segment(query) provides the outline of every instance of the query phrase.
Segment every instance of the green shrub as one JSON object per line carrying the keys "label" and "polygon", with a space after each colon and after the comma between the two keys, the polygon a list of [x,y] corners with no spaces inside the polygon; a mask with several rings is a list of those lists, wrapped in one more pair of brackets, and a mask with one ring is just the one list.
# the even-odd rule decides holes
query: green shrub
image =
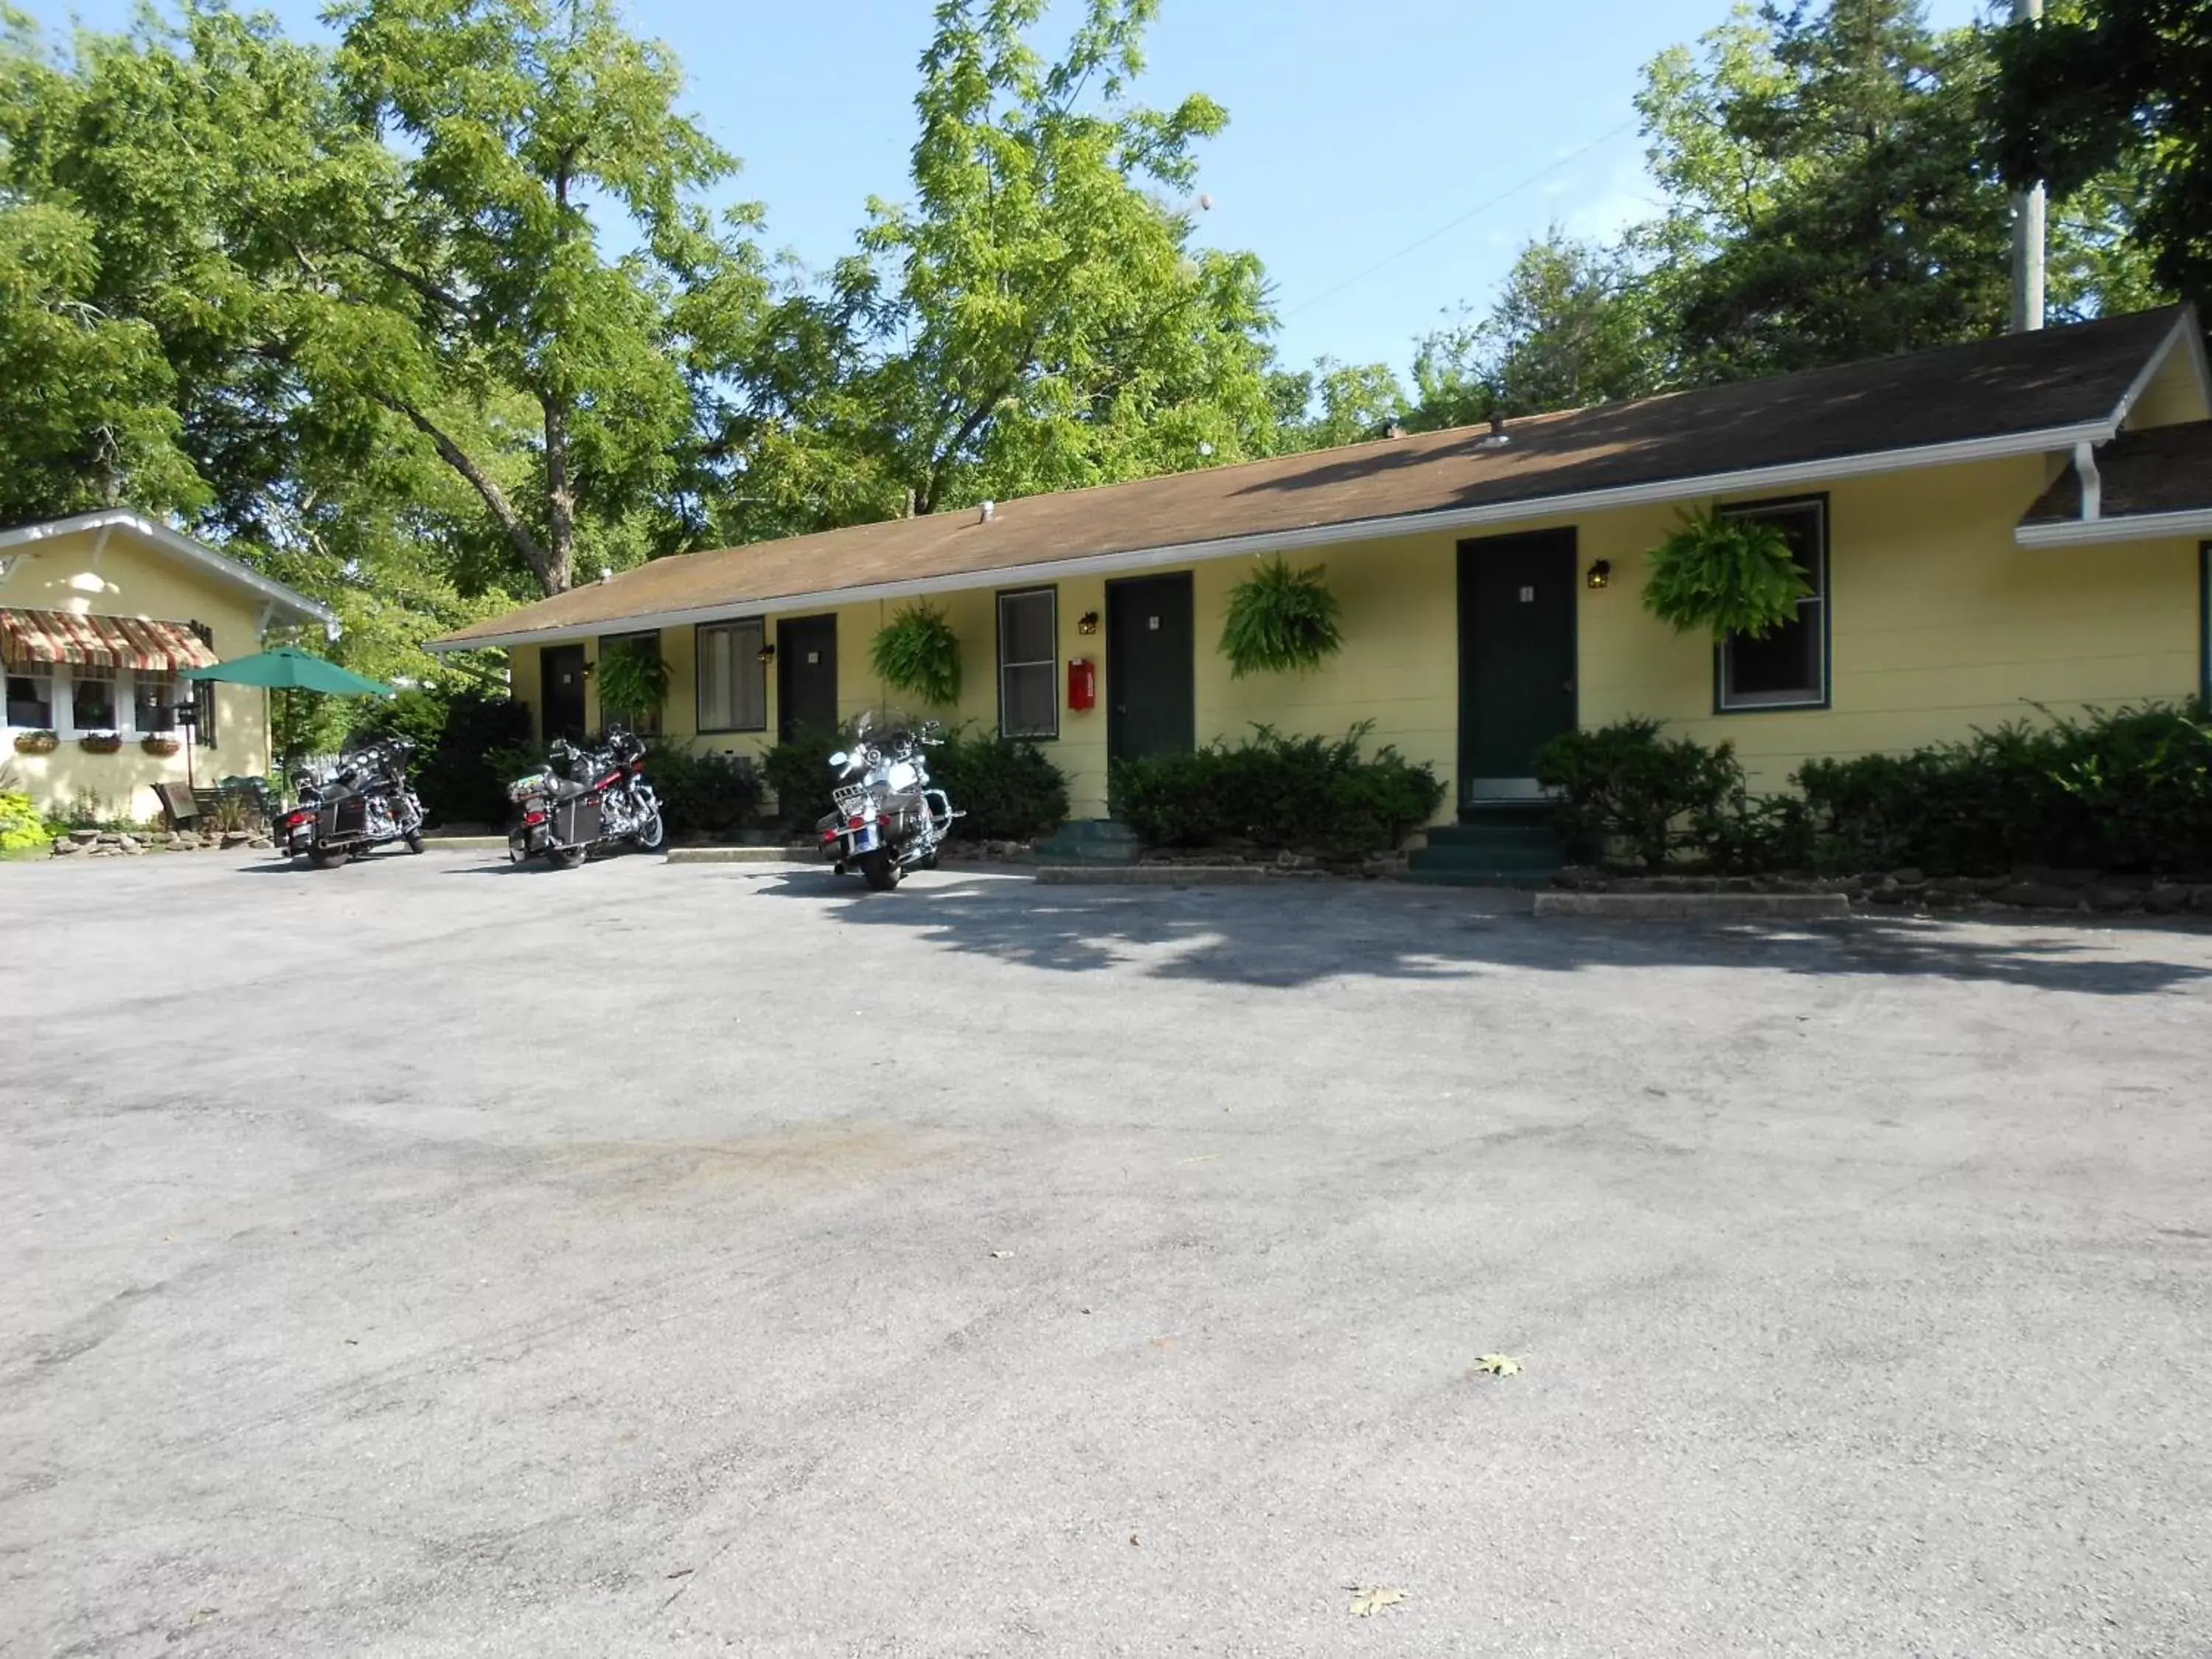
{"label": "green shrub", "polygon": [[928,765],[933,784],[945,791],[953,806],[967,815],[955,821],[954,834],[963,839],[1030,841],[1050,832],[1066,820],[1069,805],[1066,779],[1037,744],[989,733],[972,734],[963,727],[948,733],[943,744],[929,750]]}
{"label": "green shrub", "polygon": [[1807,802],[1815,858],[1822,867],[1840,871],[1881,870],[1910,864],[1937,874],[1990,875],[2024,864],[2142,872],[2192,872],[2212,870],[2212,722],[2200,704],[2134,706],[2037,725],[2016,722],[1906,754],[1807,762],[1793,778]]}
{"label": "green shrub", "polygon": [[1429,766],[1409,763],[1392,746],[1363,758],[1359,747],[1372,727],[1363,722],[1341,739],[1285,737],[1267,726],[1235,746],[1216,743],[1190,753],[1157,756],[1115,763],[1109,782],[1116,815],[1148,846],[1188,848],[1245,842],[1261,848],[1315,849],[1340,858],[1390,849],[1431,817],[1444,797],[1444,786]]}
{"label": "green shrub", "polygon": [[1536,781],[1555,794],[1554,821],[1570,857],[1589,863],[1624,854],[1647,871],[1657,871],[1682,856],[1702,863],[1764,862],[1744,817],[1748,808],[1744,775],[1731,743],[1711,749],[1689,738],[1663,738],[1660,721],[1638,717],[1593,731],[1563,733],[1540,750],[1534,762]]}
{"label": "green shrub", "polygon": [[788,738],[765,750],[759,763],[759,773],[775,801],[775,818],[787,830],[810,829],[833,808],[832,789],[838,781],[828,766],[828,756],[848,746],[848,738],[836,727],[800,727]]}
{"label": "green shrub", "polygon": [[510,698],[490,696],[477,691],[415,687],[368,708],[348,737],[350,743],[380,736],[403,737],[416,744],[409,766],[429,824],[498,823],[510,813],[506,785],[536,763],[535,751],[523,768],[509,770],[516,752],[532,749],[532,723],[528,706]]}
{"label": "green shrub", "polygon": [[0,793],[0,855],[45,848],[53,839],[33,798],[27,793],[9,791]]}
{"label": "green shrub", "polygon": [[647,775],[661,802],[665,823],[671,835],[725,836],[750,822],[759,809],[765,792],[760,771],[750,758],[711,750],[694,750],[672,743],[649,744]]}

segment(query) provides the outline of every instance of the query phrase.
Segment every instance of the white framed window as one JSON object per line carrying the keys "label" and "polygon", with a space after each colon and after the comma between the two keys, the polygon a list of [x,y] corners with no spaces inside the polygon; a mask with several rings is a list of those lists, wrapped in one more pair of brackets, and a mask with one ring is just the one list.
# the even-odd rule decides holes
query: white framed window
{"label": "white framed window", "polygon": [[7,726],[17,729],[53,729],[56,726],[56,684],[53,669],[49,665],[25,662],[5,665],[5,719]]}
{"label": "white framed window", "polygon": [[1000,732],[1006,737],[1051,738],[1059,736],[1056,588],[1044,587],[1002,592],[997,598]]}
{"label": "white framed window", "polygon": [[1722,507],[1722,515],[1771,523],[1782,531],[1812,592],[1799,601],[1796,617],[1759,639],[1732,635],[1717,648],[1716,708],[1720,713],[1766,709],[1823,708],[1829,704],[1829,568],[1826,498],[1821,496]]}
{"label": "white framed window", "polygon": [[118,731],[118,673],[113,668],[75,663],[67,672],[70,728],[80,732],[104,732]]}
{"label": "white framed window", "polygon": [[765,731],[768,724],[767,668],[760,656],[765,642],[765,619],[755,617],[698,626],[696,636],[697,731],[705,733]]}

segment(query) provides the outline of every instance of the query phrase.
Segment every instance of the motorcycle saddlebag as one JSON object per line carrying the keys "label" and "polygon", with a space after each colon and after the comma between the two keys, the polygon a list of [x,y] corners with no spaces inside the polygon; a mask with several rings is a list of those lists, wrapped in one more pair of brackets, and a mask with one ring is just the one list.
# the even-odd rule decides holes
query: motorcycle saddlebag
{"label": "motorcycle saddlebag", "polygon": [[325,842],[343,841],[358,838],[366,833],[367,799],[356,793],[324,804],[320,809],[317,828],[319,838]]}
{"label": "motorcycle saddlebag", "polygon": [[556,841],[566,846],[586,845],[599,839],[603,831],[599,797],[593,793],[583,793],[555,801],[552,805],[552,823]]}

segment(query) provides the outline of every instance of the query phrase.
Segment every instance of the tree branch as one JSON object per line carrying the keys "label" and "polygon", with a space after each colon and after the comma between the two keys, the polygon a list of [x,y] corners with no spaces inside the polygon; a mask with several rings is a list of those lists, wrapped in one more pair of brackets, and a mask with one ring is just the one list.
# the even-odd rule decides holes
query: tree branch
{"label": "tree branch", "polygon": [[501,526],[509,542],[537,575],[549,597],[565,590],[566,581],[557,579],[555,567],[544,545],[513,507],[497,483],[447,434],[410,401],[393,394],[378,394],[378,400],[405,418],[432,441],[440,456],[477,492]]}

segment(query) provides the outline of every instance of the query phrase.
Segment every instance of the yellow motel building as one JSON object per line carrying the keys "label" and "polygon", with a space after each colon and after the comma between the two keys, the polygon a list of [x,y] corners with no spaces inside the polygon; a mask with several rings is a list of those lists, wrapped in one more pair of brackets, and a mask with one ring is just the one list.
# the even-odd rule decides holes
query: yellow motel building
{"label": "yellow motel building", "polygon": [[[1732,739],[1759,787],[1778,788],[1804,759],[1909,749],[2012,720],[2151,699],[2179,701],[2208,690],[2207,539],[2212,539],[2212,375],[2194,313],[2174,307],[1784,377],[996,503],[656,561],[448,635],[432,648],[507,647],[515,685],[546,735],[599,726],[592,665],[617,641],[648,641],[672,671],[663,735],[740,754],[887,705],[1038,740],[1067,777],[1077,817],[1104,814],[1109,760],[1241,736],[1260,721],[1291,733],[1340,734],[1357,722],[1451,781],[1445,816],[1533,793],[1531,753],[1558,732],[1647,715],[1707,744]],[[1787,531],[1814,588],[1795,623],[1759,641],[1678,635],[1639,603],[1647,555],[1689,511],[1771,518]],[[1323,566],[1340,605],[1344,648],[1313,673],[1233,678],[1218,646],[1228,593],[1263,555]],[[873,678],[869,645],[903,605],[925,598],[945,611],[963,642],[963,685],[957,707],[918,709]]]}
{"label": "yellow motel building", "polygon": [[[5,676],[5,732],[0,732],[0,763],[42,807],[59,812],[82,796],[96,796],[108,815],[143,819],[160,816],[156,784],[215,783],[227,776],[266,776],[270,766],[267,693],[257,688],[185,682],[181,671],[255,653],[271,627],[329,624],[336,619],[325,606],[148,515],[125,507],[0,530],[0,666]],[[187,729],[176,713],[181,703],[194,703],[196,721]]]}

